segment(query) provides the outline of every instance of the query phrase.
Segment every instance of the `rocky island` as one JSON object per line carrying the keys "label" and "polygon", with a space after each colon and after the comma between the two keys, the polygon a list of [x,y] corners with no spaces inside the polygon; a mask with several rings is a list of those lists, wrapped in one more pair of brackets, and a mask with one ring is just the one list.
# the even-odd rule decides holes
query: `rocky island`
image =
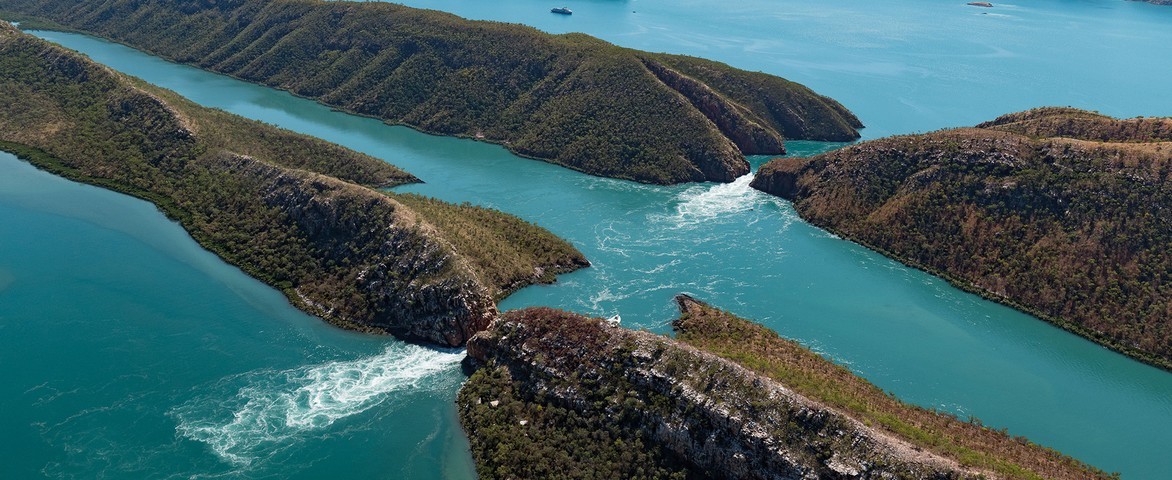
{"label": "rocky island", "polygon": [[583,34],[550,35],[522,25],[466,20],[449,14],[380,2],[331,2],[316,0],[145,1],[141,2],[0,0],[0,11],[19,16],[26,27],[75,29],[121,42],[165,58],[286,90],[344,110],[439,134],[464,136],[500,143],[519,155],[541,159],[591,174],[654,183],[731,180],[750,171],[744,154],[782,154],[785,139],[848,141],[858,138],[859,120],[836,101],[778,77],[735,69],[723,64],[692,57],[650,53],[622,48]]}
{"label": "rocky island", "polygon": [[478,369],[458,394],[460,420],[468,433],[481,478],[554,478],[567,471],[582,473],[579,478],[724,478],[733,479],[884,478],[961,478],[1082,479],[1110,477],[1071,458],[1016,437],[947,415],[903,404],[850,372],[770,330],[704,304],[688,296],[678,296],[681,317],[674,323],[679,339],[609,326],[606,321],[546,308],[510,311],[468,343],[469,361]]}
{"label": "rocky island", "polygon": [[329,143],[193,104],[175,94],[114,72],[76,53],[32,37],[0,21],[0,147],[52,173],[147,199],[184,227],[200,244],[257,278],[283,291],[296,306],[338,325],[359,330],[390,332],[404,339],[458,346],[496,317],[495,301],[523,285],[552,281],[555,274],[583,267],[588,263],[574,247],[537,226],[497,211],[463,205],[453,205],[414,195],[396,195],[374,189],[418,180],[385,162]]}
{"label": "rocky island", "polygon": [[1172,118],[1117,119],[1071,108],[1043,108],[1000,117],[974,127],[874,140],[815,157],[775,159],[762,167],[752,185],[756,188],[791,200],[804,219],[907,263],[940,275],[962,287],[1019,308],[1134,357],[1168,368],[1172,367],[1172,262],[1168,249],[1172,239]]}

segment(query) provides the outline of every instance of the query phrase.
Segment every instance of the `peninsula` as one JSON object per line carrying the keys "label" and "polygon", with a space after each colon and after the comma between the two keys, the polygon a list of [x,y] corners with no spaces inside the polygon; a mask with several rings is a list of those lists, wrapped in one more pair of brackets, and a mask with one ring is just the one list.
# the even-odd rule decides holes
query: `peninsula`
{"label": "peninsula", "polygon": [[294,305],[335,324],[364,331],[386,331],[405,339],[458,346],[496,317],[495,301],[523,285],[552,281],[555,274],[589,265],[569,243],[530,223],[496,211],[465,205],[453,205],[415,195],[395,195],[374,189],[418,180],[382,161],[339,146],[196,105],[170,92],[115,72],[76,53],[32,37],[0,21],[0,148],[61,176],[133,195],[152,202],[186,229],[202,245],[257,278],[283,291]]}
{"label": "peninsula", "polygon": [[800,215],[811,222],[911,265],[945,277],[957,285],[1021,309],[1129,355],[1166,368],[1172,368],[1172,221],[1172,118],[1117,119],[1071,108],[1043,108],[1004,116],[980,126],[869,141],[815,157],[776,159],[763,166],[752,184],[755,188],[792,200]]}
{"label": "peninsula", "polygon": [[1111,477],[1064,455],[970,421],[901,403],[852,373],[770,330],[684,296],[678,296],[682,316],[674,323],[679,339],[608,326],[606,321],[539,307],[509,312],[468,343],[470,363],[479,368],[458,394],[458,409],[482,479],[556,478],[561,471],[583,472],[583,478],[909,478],[1091,479]]}
{"label": "peninsula", "polygon": [[0,10],[26,27],[75,29],[111,39],[168,59],[286,90],[337,108],[438,134],[464,136],[498,143],[520,155],[540,159],[596,175],[653,183],[730,181],[750,171],[744,154],[783,154],[785,139],[848,141],[858,138],[859,120],[836,101],[776,76],[745,71],[694,57],[650,53],[622,48],[583,34],[550,35],[522,25],[466,20],[449,14],[386,3],[309,0],[147,1],[143,2],[0,0]]}

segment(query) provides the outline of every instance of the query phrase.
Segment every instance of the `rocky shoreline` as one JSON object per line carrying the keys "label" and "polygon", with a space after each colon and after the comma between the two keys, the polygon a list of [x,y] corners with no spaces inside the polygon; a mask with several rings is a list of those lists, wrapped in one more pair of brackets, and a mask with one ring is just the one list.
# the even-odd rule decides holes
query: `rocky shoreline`
{"label": "rocky shoreline", "polygon": [[1144,118],[1121,120],[1070,108],[1044,108],[1006,115],[974,127],[873,140],[815,157],[775,159],[762,167],[751,186],[792,201],[803,219],[908,264],[942,276],[958,286],[1025,311],[1140,360],[1172,369],[1172,322],[1165,321],[1172,304],[1168,262],[1162,248],[1172,242],[1168,213],[1172,208],[1172,179],[1166,167],[1172,163],[1172,119]]}
{"label": "rocky shoreline", "polygon": [[[702,338],[727,338],[733,330],[760,328],[686,296],[679,296],[681,316],[677,323],[684,342],[649,333],[610,326],[606,321],[548,308],[509,311],[469,342],[467,366],[475,372],[462,389],[457,402],[462,424],[469,435],[480,478],[546,478],[573,456],[571,467],[583,472],[607,472],[618,477],[764,479],[861,478],[1035,478],[1015,471],[1043,473],[1051,478],[1099,478],[1102,474],[1049,451],[964,423],[980,440],[1017,453],[1003,458],[966,456],[968,464],[911,442],[887,429],[796,391],[794,387],[699,347]],[[804,361],[839,376],[842,369],[797,346]],[[772,349],[796,348],[773,335],[775,340],[748,340],[779,342]],[[940,417],[940,421],[962,423],[951,417]],[[626,450],[639,445],[637,454]]]}
{"label": "rocky shoreline", "polygon": [[336,145],[193,104],[177,95],[119,74],[79,54],[27,35],[4,23],[0,25],[0,60],[6,67],[0,75],[0,146],[34,165],[70,179],[130,194],[152,202],[183,227],[203,246],[253,276],[284,292],[293,304],[336,325],[361,331],[391,333],[403,339],[447,346],[461,345],[497,317],[496,300],[522,285],[553,282],[555,274],[590,265],[578,250],[542,228],[498,211],[379,191],[378,187],[419,181],[385,162]]}

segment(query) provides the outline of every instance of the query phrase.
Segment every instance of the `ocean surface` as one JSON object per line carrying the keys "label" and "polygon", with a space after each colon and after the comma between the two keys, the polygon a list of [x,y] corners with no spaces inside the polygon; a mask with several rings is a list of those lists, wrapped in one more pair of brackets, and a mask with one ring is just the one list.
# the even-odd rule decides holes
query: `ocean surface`
{"label": "ocean surface", "polygon": [[[337,330],[290,307],[281,295],[206,252],[146,202],[46,174],[0,153],[0,412],[0,478],[471,478],[473,466],[451,404],[461,381],[458,351],[439,351]],[[902,399],[1003,428],[1129,478],[1163,478],[1172,468],[1172,375],[1128,359],[1013,310],[991,303],[804,223],[787,202],[748,189],[748,175],[732,183],[661,187],[593,177],[512,155],[498,146],[425,134],[345,114],[281,92],[170,63],[119,45],[76,34],[34,32],[119,70],[178,92],[200,103],[346,145],[401,166],[427,182],[400,189],[497,208],[534,221],[576,244],[595,265],[547,286],[526,288],[503,301],[502,309],[545,304],[599,316],[621,313],[627,326],[667,333],[675,313],[671,297],[683,291],[762,323],[849,367]],[[548,5],[530,1],[483,2],[446,0],[410,3],[477,18],[523,22],[551,32],[586,31],[627,47],[698,55],[785,76],[838,99],[862,117],[869,137],[969,124],[1035,105],[1071,105],[1123,116],[1172,114],[1172,91],[1159,83],[1172,76],[1172,8],[1120,1],[1046,1],[981,9],[957,3],[919,0],[881,3],[828,2],[566,1],[574,16],[551,16]],[[792,154],[805,155],[836,148],[837,144],[789,142]]]}

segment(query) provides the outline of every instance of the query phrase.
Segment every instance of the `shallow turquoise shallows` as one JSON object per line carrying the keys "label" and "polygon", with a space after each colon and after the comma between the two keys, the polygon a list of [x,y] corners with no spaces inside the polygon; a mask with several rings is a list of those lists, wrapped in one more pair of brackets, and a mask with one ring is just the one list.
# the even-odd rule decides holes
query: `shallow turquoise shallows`
{"label": "shallow turquoise shallows", "polygon": [[[462,478],[470,476],[470,459],[451,404],[460,380],[457,352],[432,351],[336,330],[290,308],[278,294],[219,261],[145,203],[47,175],[7,156],[0,156],[0,401],[5,446],[0,451],[0,476],[139,478],[143,477]],[[728,185],[649,186],[592,177],[509,154],[498,146],[424,134],[337,112],[291,95],[160,60],[118,45],[75,34],[36,32],[115,68],[179,92],[197,102],[307,133],[386,159],[428,182],[402,189],[499,208],[534,221],[575,243],[596,264],[551,286],[525,289],[504,301],[503,308],[548,304],[594,315],[622,314],[625,324],[665,332],[674,315],[671,296],[684,291],[763,323],[845,364],[905,400],[982,420],[1130,478],[1164,478],[1172,468],[1172,374],[1139,364],[1007,308],[984,301],[802,222],[787,203],[748,189],[748,176]],[[1070,104],[1120,115],[1172,114],[1172,94],[1158,80],[1172,77],[1166,46],[1172,43],[1172,9],[1126,2],[1053,2],[982,9],[944,2],[817,5],[781,2],[575,2],[573,17],[548,15],[548,4],[451,0],[427,4],[469,16],[530,23],[550,31],[585,30],[626,46],[697,54],[790,77],[842,100],[869,124],[868,137],[970,123],[1037,104]],[[815,153],[837,145],[790,142],[794,154]]]}

